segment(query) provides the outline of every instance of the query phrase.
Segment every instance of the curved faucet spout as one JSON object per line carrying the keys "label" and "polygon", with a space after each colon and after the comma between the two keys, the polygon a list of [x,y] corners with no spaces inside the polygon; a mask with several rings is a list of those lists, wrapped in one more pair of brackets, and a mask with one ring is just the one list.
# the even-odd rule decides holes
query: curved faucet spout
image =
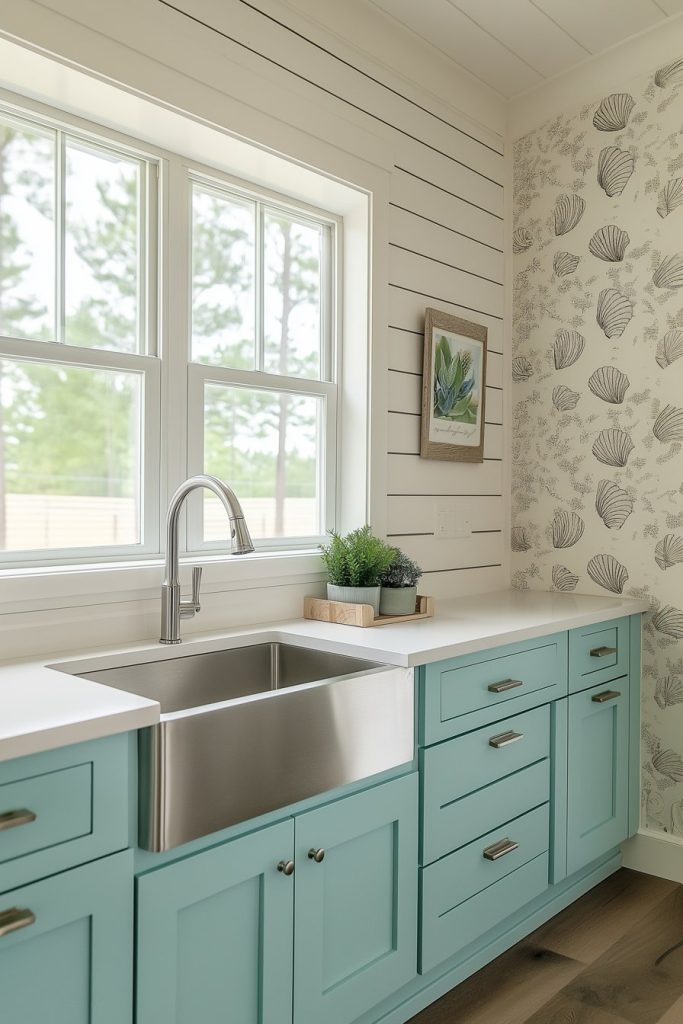
{"label": "curved faucet spout", "polygon": [[181,601],[179,577],[179,519],[183,504],[188,495],[195,490],[205,488],[211,490],[221,501],[228,515],[231,531],[231,554],[244,554],[252,552],[254,548],[239,500],[232,489],[217,477],[209,475],[197,475],[188,479],[176,490],[169,504],[166,526],[167,537],[165,575],[162,587],[162,614],[160,643],[180,643],[179,627],[181,617],[190,617],[199,611],[199,592],[201,569],[194,570],[193,601],[186,603]]}

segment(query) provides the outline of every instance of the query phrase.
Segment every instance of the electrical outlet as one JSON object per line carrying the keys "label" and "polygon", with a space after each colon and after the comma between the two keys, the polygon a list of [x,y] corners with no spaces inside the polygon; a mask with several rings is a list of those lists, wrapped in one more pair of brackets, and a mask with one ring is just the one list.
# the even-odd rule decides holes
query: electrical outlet
{"label": "electrical outlet", "polygon": [[458,513],[456,509],[447,506],[437,507],[435,521],[435,537],[439,539],[457,539],[469,537],[471,533],[471,524]]}

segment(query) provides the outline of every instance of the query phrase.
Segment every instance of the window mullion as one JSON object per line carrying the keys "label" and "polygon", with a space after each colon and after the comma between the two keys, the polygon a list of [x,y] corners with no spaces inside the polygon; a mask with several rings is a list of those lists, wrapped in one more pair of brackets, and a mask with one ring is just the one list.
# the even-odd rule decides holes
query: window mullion
{"label": "window mullion", "polygon": [[265,304],[264,300],[265,284],[265,267],[264,210],[261,203],[256,203],[255,246],[256,256],[255,279],[255,300],[256,304],[255,319],[256,336],[255,357],[255,366],[258,371],[263,371],[265,363],[265,345],[264,326]]}
{"label": "window mullion", "polygon": [[56,130],[56,151],[55,184],[56,188],[55,209],[55,340],[63,344],[66,339],[65,293],[66,289],[65,276],[66,254],[66,151],[65,134],[60,130]]}

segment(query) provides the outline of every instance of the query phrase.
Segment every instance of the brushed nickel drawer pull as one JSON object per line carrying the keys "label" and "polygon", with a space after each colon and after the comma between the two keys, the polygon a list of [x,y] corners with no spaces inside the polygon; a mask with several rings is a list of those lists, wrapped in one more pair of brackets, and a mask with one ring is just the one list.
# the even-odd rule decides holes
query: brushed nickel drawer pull
{"label": "brushed nickel drawer pull", "polygon": [[0,913],[0,937],[4,936],[29,926],[35,923],[36,918],[32,911],[25,909],[21,909],[14,907]]}
{"label": "brushed nickel drawer pull", "polygon": [[608,690],[601,693],[593,695],[591,699],[596,703],[603,703],[621,697],[621,692],[614,690]]}
{"label": "brushed nickel drawer pull", "polygon": [[516,688],[520,687],[524,685],[522,680],[508,679],[495,683],[489,684],[487,688],[489,692],[496,694],[503,693]]}
{"label": "brushed nickel drawer pull", "polygon": [[590,650],[590,656],[596,658],[600,658],[617,654],[617,648],[605,646],[601,646]]}
{"label": "brushed nickel drawer pull", "polygon": [[18,809],[3,813],[0,813],[0,831],[6,830],[26,824],[30,823],[36,820],[37,815],[33,812],[27,809]]}
{"label": "brushed nickel drawer pull", "polygon": [[292,875],[295,869],[295,865],[293,861],[289,860],[280,860],[277,865],[277,870],[281,873],[288,877]]}
{"label": "brushed nickel drawer pull", "polygon": [[489,740],[489,745],[497,749],[507,746],[523,738],[523,734],[510,730],[492,737]]}
{"label": "brushed nickel drawer pull", "polygon": [[484,858],[494,862],[518,849],[520,844],[507,838],[504,838],[496,843],[484,849],[483,854]]}

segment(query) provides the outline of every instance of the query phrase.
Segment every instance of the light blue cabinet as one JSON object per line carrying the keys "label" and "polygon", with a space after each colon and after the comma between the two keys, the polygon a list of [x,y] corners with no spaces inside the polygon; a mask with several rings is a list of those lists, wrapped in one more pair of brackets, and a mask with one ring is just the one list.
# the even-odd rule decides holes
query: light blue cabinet
{"label": "light blue cabinet", "polygon": [[568,777],[567,800],[567,873],[571,874],[618,846],[628,836],[629,789],[629,678],[623,677],[606,685],[602,684],[572,695],[568,698]]}
{"label": "light blue cabinet", "polygon": [[[348,1024],[417,975],[417,881],[418,795],[417,774],[411,774],[296,817],[295,946],[294,1024]],[[313,854],[324,850],[324,859],[318,863]]]}
{"label": "light blue cabinet", "polygon": [[0,895],[0,930],[15,928],[0,935],[0,1019],[3,1024],[132,1024],[133,918],[132,852],[126,851]]}
{"label": "light blue cabinet", "polygon": [[289,1024],[292,1012],[292,974],[294,875],[290,873],[294,850],[294,823],[289,820],[210,849],[139,877],[137,884],[137,1024],[250,1024]]}
{"label": "light blue cabinet", "polygon": [[341,796],[336,792],[245,826],[178,850],[176,859],[145,857],[134,883],[128,824],[133,818],[127,736],[117,736],[0,764],[0,1024],[133,1024],[160,1024],[400,1024],[619,867],[619,844],[638,827],[640,616],[633,616],[456,658],[419,668],[419,769]]}
{"label": "light blue cabinet", "polygon": [[326,1024],[349,1024],[416,974],[417,863],[417,777],[416,773],[350,796],[259,831],[235,839],[138,877],[137,888],[137,1024],[209,1024],[225,1020],[233,1024],[285,1024],[293,1018],[299,1024],[325,1020]]}

